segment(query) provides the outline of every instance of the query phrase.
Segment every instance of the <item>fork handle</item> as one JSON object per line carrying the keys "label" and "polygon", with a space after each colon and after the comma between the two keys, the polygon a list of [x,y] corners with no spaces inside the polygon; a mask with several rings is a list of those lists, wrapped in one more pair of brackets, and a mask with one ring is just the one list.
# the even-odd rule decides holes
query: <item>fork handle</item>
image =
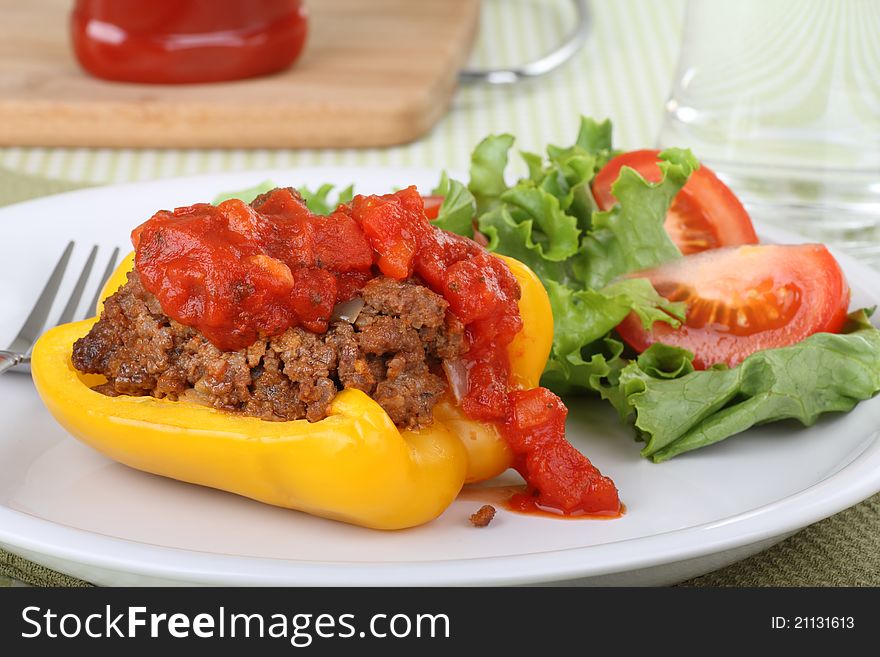
{"label": "fork handle", "polygon": [[24,355],[17,353],[8,351],[0,350],[0,374],[4,373],[24,360]]}

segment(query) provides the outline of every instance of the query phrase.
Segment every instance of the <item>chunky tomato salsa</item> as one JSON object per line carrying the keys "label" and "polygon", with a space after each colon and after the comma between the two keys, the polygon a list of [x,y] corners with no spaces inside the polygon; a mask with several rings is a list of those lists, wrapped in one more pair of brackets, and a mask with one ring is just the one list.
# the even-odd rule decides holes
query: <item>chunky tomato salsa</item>
{"label": "chunky tomato salsa", "polygon": [[448,302],[450,310],[465,326],[467,349],[461,360],[468,381],[460,400],[461,409],[472,419],[498,423],[515,456],[515,467],[525,477],[536,505],[566,514],[618,514],[620,505],[615,485],[565,440],[566,407],[547,389],[517,390],[512,386],[507,348],[522,326],[518,305],[520,286],[506,265],[472,240],[437,229],[426,217],[422,198],[413,186],[384,196],[358,196],[328,216],[312,214],[292,189],[275,189],[248,205],[234,198],[218,205],[200,204],[157,213],[133,232],[137,268],[144,287],[156,297],[167,316],[200,332],[221,350],[243,349],[260,337],[276,335],[296,325],[318,334],[326,331],[336,304],[352,299],[369,280],[380,275],[397,280],[418,279]]}

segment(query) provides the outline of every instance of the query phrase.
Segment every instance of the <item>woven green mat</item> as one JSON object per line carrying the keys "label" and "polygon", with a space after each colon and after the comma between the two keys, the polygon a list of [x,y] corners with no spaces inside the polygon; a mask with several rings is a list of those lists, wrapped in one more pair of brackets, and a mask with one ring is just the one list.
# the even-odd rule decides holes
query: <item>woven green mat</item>
{"label": "woven green mat", "polygon": [[[856,506],[809,527],[779,544],[755,556],[698,578],[683,582],[682,586],[880,586],[880,494]],[[28,561],[0,549],[0,587],[9,586],[15,581],[37,586],[88,586],[85,582]],[[0,205],[77,188],[76,184],[20,174],[0,169]]]}

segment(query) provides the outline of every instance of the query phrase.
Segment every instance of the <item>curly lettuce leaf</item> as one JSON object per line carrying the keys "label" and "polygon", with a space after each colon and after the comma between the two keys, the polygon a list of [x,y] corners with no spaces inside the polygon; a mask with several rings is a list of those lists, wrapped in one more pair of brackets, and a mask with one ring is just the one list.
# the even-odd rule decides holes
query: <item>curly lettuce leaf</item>
{"label": "curly lettuce leaf", "polygon": [[549,281],[569,282],[564,263],[552,261],[542,256],[541,252],[542,248],[533,238],[534,230],[534,223],[531,219],[515,220],[508,206],[500,206],[480,216],[477,221],[479,229],[488,239],[488,250],[510,256],[529,266],[546,286]]}
{"label": "curly lettuce leaf", "polygon": [[794,419],[806,426],[813,425],[823,413],[849,411],[859,402],[880,392],[880,332],[870,324],[864,310],[852,314],[842,334],[817,333],[794,345],[756,352],[732,370],[721,367],[703,371],[692,371],[686,351],[657,344],[626,366],[619,374],[617,405],[623,415],[633,414],[635,427],[646,443],[641,455],[659,463],[688,451],[716,443],[756,425],[784,419]]}
{"label": "curly lettuce leaf", "polygon": [[575,145],[598,159],[597,170],[603,166],[612,157],[616,154],[612,145],[612,125],[610,120],[598,122],[588,117],[582,117]]}
{"label": "curly lettuce leaf", "polygon": [[570,147],[564,148],[553,145],[547,147],[548,156],[551,161],[556,161],[567,154],[576,153],[591,155],[596,162],[596,170],[600,169],[616,153],[612,145],[612,123],[608,120],[598,122],[588,117],[581,117],[578,133],[574,144]]}
{"label": "curly lettuce leaf", "polygon": [[632,168],[623,166],[618,179],[612,186],[612,191],[620,204],[607,211],[595,213],[593,217],[593,229],[586,234],[582,243],[580,256],[573,265],[578,276],[589,287],[599,287],[626,273],[651,268],[682,256],[664,228],[666,213],[672,201],[699,165],[690,150],[670,149],[660,154],[662,178],[658,183],[650,183]]}
{"label": "curly lettuce leaf", "polygon": [[566,213],[575,218],[577,227],[582,231],[590,229],[592,215],[597,209],[590,187],[590,183],[596,172],[596,159],[592,156],[575,152],[555,160],[543,173],[543,177],[539,183],[542,188],[556,197],[559,201],[560,206]]}
{"label": "curly lettuce leaf", "polygon": [[622,342],[612,337],[610,332],[631,312],[636,312],[646,327],[659,320],[677,327],[684,318],[684,305],[670,301],[659,295],[646,279],[633,278],[623,280],[599,290],[573,290],[555,282],[548,282],[547,289],[554,318],[554,340],[550,357],[542,377],[542,384],[561,394],[587,390],[599,393],[604,398],[618,398],[617,377],[628,361],[622,357],[624,349]]}
{"label": "curly lettuce leaf", "polygon": [[468,237],[473,237],[473,220],[476,214],[476,200],[466,186],[457,180],[450,179],[444,170],[439,185],[430,193],[440,196],[444,199],[437,216],[431,223],[441,229]]}
{"label": "curly lettuce leaf", "polygon": [[693,360],[695,354],[683,348],[659,343],[655,343],[636,358],[636,363],[641,370],[653,378],[662,379],[672,379],[681,377],[694,371]]}
{"label": "curly lettuce leaf", "polygon": [[522,153],[529,175],[508,187],[504,175],[513,141],[509,135],[490,137],[481,142],[474,154],[469,188],[477,198],[477,226],[488,239],[488,249],[519,259],[533,269],[549,291],[557,329],[544,381],[556,392],[589,391],[615,395],[603,372],[621,369],[603,357],[609,332],[631,312],[636,312],[648,327],[654,320],[675,323],[682,318],[682,308],[659,296],[646,279],[617,279],[628,273],[662,264],[682,256],[663,228],[669,204],[699,164],[690,152],[671,148],[662,154],[660,182],[650,183],[631,168],[624,168],[613,189],[621,203],[607,212],[599,212],[589,187],[597,171],[615,154],[611,140],[611,123],[582,119],[576,142],[568,147],[548,146],[546,159],[534,153]]}
{"label": "curly lettuce leaf", "polygon": [[563,358],[552,355],[547,364],[541,378],[541,385],[549,388],[560,395],[579,393],[586,391],[597,393],[604,399],[615,400],[619,396],[618,387],[619,373],[629,362],[624,356],[624,344],[609,334],[601,339],[584,347],[580,353],[574,352]]}
{"label": "curly lettuce leaf", "polygon": [[566,214],[560,206],[559,199],[543,189],[521,185],[517,186],[503,193],[500,198],[512,210],[519,210],[518,215],[523,219],[519,222],[528,221],[538,230],[533,230],[527,238],[534,244],[538,257],[553,262],[560,262],[572,256],[577,252],[580,233],[575,218]]}
{"label": "curly lettuce leaf", "polygon": [[554,319],[554,352],[557,357],[566,357],[580,352],[582,347],[602,338],[612,330],[631,312],[636,312],[646,329],[658,321],[665,322],[677,328],[684,319],[685,305],[681,303],[671,302],[657,293],[646,278],[633,278],[619,281],[600,290],[573,290],[553,281],[548,281],[546,285]]}
{"label": "curly lettuce leaf", "polygon": [[533,183],[540,184],[545,177],[544,163],[542,155],[525,151],[520,151],[520,155],[528,169],[528,180],[532,181]]}
{"label": "curly lettuce leaf", "polygon": [[547,147],[547,166],[539,154],[520,152],[529,170],[529,180],[557,197],[563,210],[577,219],[577,225],[582,230],[589,230],[591,215],[597,208],[590,189],[590,184],[594,176],[616,152],[612,147],[610,121],[599,122],[583,116],[576,141],[572,146],[565,148],[553,145]]}
{"label": "curly lettuce leaf", "polygon": [[479,143],[472,154],[471,159],[469,190],[473,195],[477,204],[477,213],[481,214],[498,206],[501,194],[508,188],[505,179],[505,172],[508,162],[509,152],[514,142],[514,136],[507,134],[489,136]]}
{"label": "curly lettuce leaf", "polygon": [[331,214],[339,204],[343,204],[348,203],[352,200],[354,192],[354,186],[350,185],[341,190],[336,195],[334,199],[331,194],[335,188],[334,184],[325,183],[313,191],[306,187],[298,187],[297,190],[302,196],[309,210],[316,214],[327,215]]}

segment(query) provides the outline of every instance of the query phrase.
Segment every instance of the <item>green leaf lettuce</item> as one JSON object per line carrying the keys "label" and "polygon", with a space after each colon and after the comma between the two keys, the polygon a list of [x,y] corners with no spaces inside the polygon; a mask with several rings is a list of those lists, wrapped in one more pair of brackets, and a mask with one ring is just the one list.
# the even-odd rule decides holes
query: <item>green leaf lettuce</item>
{"label": "green leaf lettuce", "polygon": [[[880,332],[870,324],[863,310],[851,315],[842,334],[817,333],[791,346],[755,352],[733,369],[719,368],[692,372],[685,366],[670,373],[669,364],[675,361],[675,348],[655,345],[620,371],[618,409],[624,414],[633,413],[635,426],[646,443],[641,454],[659,463],[682,453],[718,442],[758,424],[793,418],[807,426],[814,424],[822,413],[836,411],[849,411],[860,401],[870,398],[880,390]],[[687,352],[677,354],[680,365],[689,361]],[[657,357],[667,359],[667,367],[655,367]],[[656,349],[667,350],[665,356],[651,352]]]}

